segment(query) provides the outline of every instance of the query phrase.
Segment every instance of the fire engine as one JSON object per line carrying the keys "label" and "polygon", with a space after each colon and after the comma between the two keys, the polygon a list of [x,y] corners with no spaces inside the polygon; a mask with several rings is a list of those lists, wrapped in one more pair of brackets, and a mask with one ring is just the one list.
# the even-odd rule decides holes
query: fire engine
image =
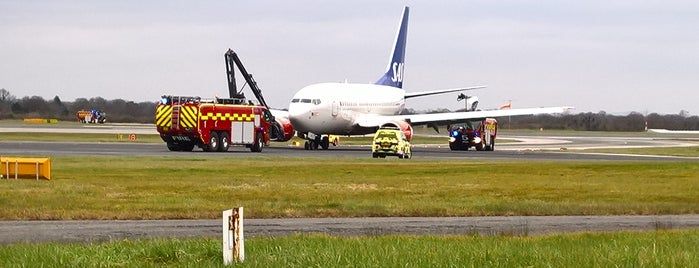
{"label": "fire engine", "polygon": [[[288,141],[293,137],[294,131],[289,121],[281,117],[275,118],[272,114],[256,82],[243,65],[236,53],[229,48],[224,57],[225,59],[229,93],[230,98],[216,98],[212,100],[203,100],[199,97],[164,95],[157,106],[155,116],[156,127],[161,137],[166,143],[169,150],[174,151],[191,151],[197,146],[208,152],[220,152],[227,151],[231,145],[243,145],[249,148],[253,152],[261,152],[263,148],[270,140],[281,141]],[[245,98],[242,89],[238,90],[235,77],[235,66],[243,76],[246,82],[243,86],[248,85],[257,99],[259,105],[254,104]]]}
{"label": "fire engine", "polygon": [[462,124],[453,125],[449,127],[449,148],[452,150],[467,150],[471,147],[475,147],[476,151],[493,151],[495,146],[495,142],[497,131],[497,120],[493,118],[488,118],[480,120],[474,120],[468,121]]}
{"label": "fire engine", "polygon": [[91,110],[81,110],[76,113],[76,116],[79,122],[84,123],[99,123],[101,124],[106,122],[106,113],[100,110],[93,109]]}
{"label": "fire engine", "polygon": [[231,145],[243,145],[249,148],[253,152],[261,152],[265,144],[269,142],[269,132],[274,118],[266,107],[262,106],[240,104],[241,100],[229,99],[217,99],[209,101],[203,100],[199,97],[165,95],[157,105],[155,117],[156,127],[161,137],[166,142],[168,150],[175,151],[191,151],[197,146],[208,152],[223,152],[228,150]]}

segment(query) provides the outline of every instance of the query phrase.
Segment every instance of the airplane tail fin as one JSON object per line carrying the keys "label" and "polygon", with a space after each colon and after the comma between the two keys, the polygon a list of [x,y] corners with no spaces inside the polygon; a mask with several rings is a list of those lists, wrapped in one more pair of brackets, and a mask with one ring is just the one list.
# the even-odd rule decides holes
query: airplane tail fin
{"label": "airplane tail fin", "polygon": [[380,85],[392,86],[393,87],[402,88],[404,64],[406,43],[409,12],[409,7],[405,6],[403,12],[399,28],[396,37],[390,61],[387,67],[386,72],[383,76],[381,76],[375,84]]}

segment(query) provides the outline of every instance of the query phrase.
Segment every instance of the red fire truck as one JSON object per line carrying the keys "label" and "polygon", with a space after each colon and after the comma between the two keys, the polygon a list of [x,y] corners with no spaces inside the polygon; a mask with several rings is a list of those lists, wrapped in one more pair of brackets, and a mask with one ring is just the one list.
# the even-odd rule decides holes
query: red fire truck
{"label": "red fire truck", "polygon": [[93,109],[91,110],[81,110],[76,113],[76,116],[79,122],[84,123],[99,123],[101,124],[106,122],[106,113],[100,110]]}
{"label": "red fire truck", "polygon": [[155,116],[156,127],[161,137],[167,144],[168,149],[172,151],[191,151],[197,146],[208,152],[220,152],[227,151],[231,145],[243,145],[249,148],[253,152],[261,152],[264,145],[269,142],[269,132],[274,118],[265,106],[245,105],[241,99],[218,99],[207,101],[203,100],[199,97],[165,95],[157,106]]}
{"label": "red fire truck", "polygon": [[453,125],[449,127],[449,146],[451,150],[467,150],[471,147],[475,147],[476,151],[493,151],[495,147],[495,141],[497,133],[497,120],[493,118],[487,118],[480,120],[474,120],[468,121],[462,124]]}

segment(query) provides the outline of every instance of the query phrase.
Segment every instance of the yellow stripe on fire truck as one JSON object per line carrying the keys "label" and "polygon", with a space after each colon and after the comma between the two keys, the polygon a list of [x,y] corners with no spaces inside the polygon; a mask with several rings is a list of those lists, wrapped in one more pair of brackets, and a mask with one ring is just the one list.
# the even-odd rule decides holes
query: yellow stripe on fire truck
{"label": "yellow stripe on fire truck", "polygon": [[182,106],[180,112],[180,125],[181,125],[186,128],[192,128],[196,127],[197,123],[196,119],[197,117],[197,108],[193,106]]}
{"label": "yellow stripe on fire truck", "polygon": [[171,126],[172,122],[171,123],[172,106],[166,105],[159,105],[156,110],[156,114],[155,118],[156,122],[156,125],[162,127],[167,127]]}
{"label": "yellow stripe on fire truck", "polygon": [[229,113],[221,114],[223,113],[214,113],[210,112],[203,115],[201,115],[200,119],[203,120],[221,120],[226,121],[224,120],[235,121],[253,121],[255,114],[249,113],[251,114],[245,114],[233,113],[232,115]]}

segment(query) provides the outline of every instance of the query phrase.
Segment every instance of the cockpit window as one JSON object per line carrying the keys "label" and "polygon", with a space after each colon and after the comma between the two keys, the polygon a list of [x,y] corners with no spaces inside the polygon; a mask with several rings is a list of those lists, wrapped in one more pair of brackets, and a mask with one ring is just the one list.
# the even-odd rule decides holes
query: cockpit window
{"label": "cockpit window", "polygon": [[311,103],[311,99],[301,99],[301,103]]}
{"label": "cockpit window", "polygon": [[312,102],[314,105],[318,105],[322,102],[318,99],[313,99]]}
{"label": "cockpit window", "polygon": [[298,103],[299,101],[299,99],[292,99],[291,103]]}

